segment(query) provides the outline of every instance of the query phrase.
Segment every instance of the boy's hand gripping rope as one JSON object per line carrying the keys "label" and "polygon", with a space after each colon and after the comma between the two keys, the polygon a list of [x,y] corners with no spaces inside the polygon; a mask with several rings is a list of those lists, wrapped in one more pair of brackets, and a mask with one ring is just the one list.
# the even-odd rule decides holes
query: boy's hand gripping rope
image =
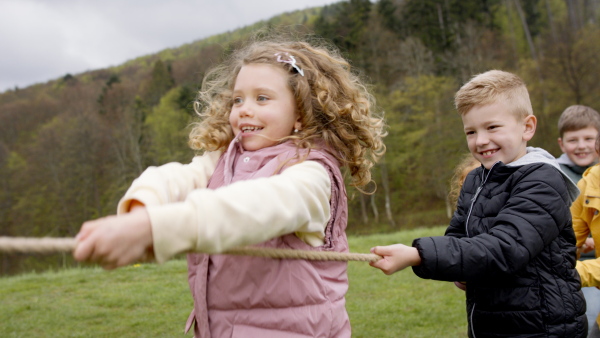
{"label": "boy's hand gripping rope", "polygon": [[[354,261],[375,262],[383,258],[377,254],[348,253],[284,249],[267,248],[259,247],[243,247],[226,251],[221,254],[251,256],[280,259],[297,259],[327,261]],[[70,252],[74,250],[77,244],[75,238],[56,238],[46,237],[40,238],[18,237],[0,237],[0,253],[32,253],[45,254],[63,252]]]}

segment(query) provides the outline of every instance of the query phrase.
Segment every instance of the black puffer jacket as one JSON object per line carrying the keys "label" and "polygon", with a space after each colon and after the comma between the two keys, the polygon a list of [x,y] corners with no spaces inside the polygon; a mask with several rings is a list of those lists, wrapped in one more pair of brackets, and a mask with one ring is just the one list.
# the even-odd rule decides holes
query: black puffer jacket
{"label": "black puffer jacket", "polygon": [[423,263],[412,270],[422,278],[450,281],[465,281],[467,285],[467,317],[469,325],[469,337],[505,337],[509,336],[544,337],[585,337],[587,332],[584,297],[580,289],[580,279],[575,269],[576,257],[575,238],[573,232],[569,207],[571,203],[562,174],[552,164],[536,163],[520,166],[507,166],[498,161],[489,171],[481,167],[471,172],[467,177],[460,196],[457,210],[444,236],[416,239],[413,244],[418,250]]}

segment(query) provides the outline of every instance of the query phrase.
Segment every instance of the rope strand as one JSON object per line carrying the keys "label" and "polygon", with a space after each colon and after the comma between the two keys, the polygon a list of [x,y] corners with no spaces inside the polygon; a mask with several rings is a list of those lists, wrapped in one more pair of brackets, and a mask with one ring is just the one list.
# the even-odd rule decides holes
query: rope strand
{"label": "rope strand", "polygon": [[[332,252],[326,251],[318,251],[281,249],[257,247],[244,247],[229,250],[222,254],[251,256],[278,259],[297,259],[327,261],[354,261],[375,262],[383,257],[373,254]],[[75,248],[78,242],[73,238],[57,238],[45,237],[41,238],[19,237],[0,237],[0,253],[30,253],[45,254],[65,252],[72,252]]]}

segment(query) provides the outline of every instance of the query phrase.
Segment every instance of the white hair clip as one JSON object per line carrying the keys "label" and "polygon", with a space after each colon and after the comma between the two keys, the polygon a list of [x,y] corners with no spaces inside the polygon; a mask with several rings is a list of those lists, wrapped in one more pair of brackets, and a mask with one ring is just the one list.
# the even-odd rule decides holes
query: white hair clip
{"label": "white hair clip", "polygon": [[[275,61],[290,64],[300,75],[304,76],[304,72],[303,71],[296,63],[296,59],[291,55],[287,52],[280,52],[273,55],[277,56],[277,60]],[[285,60],[284,57],[288,57]]]}

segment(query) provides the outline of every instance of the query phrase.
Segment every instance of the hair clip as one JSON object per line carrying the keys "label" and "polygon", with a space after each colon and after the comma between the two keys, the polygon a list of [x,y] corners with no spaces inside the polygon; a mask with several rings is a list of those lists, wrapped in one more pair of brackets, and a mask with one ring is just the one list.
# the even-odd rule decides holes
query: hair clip
{"label": "hair clip", "polygon": [[[273,55],[277,56],[277,60],[275,61],[290,64],[300,75],[304,76],[304,72],[303,71],[296,63],[296,59],[291,55],[287,52],[280,52]],[[286,59],[282,58],[285,56],[289,57]]]}

